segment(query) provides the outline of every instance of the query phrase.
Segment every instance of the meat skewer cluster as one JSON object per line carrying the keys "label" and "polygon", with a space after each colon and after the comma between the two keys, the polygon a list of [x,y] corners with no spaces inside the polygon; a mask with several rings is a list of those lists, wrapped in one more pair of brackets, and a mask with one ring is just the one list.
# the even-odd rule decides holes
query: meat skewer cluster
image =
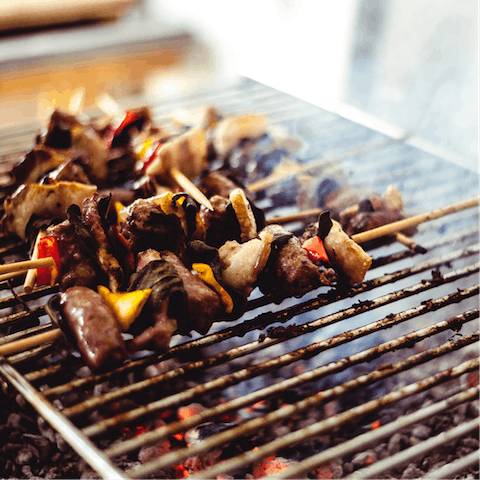
{"label": "meat skewer cluster", "polygon": [[[257,209],[239,185],[218,171],[208,172],[211,160],[225,154],[244,137],[260,137],[268,131],[265,117],[252,115],[223,119],[210,107],[195,126],[155,127],[146,108],[126,113],[119,125],[96,126],[80,122],[76,116],[57,111],[53,113],[46,132],[35,147],[13,171],[13,179],[20,186],[5,202],[5,213],[0,222],[3,235],[15,235],[26,241],[40,231],[32,257],[47,264],[37,270],[37,284],[58,282],[62,293],[55,304],[85,361],[92,369],[107,368],[125,360],[129,353],[146,349],[162,351],[168,349],[172,335],[178,333],[186,335],[193,330],[205,335],[215,320],[239,318],[247,299],[255,286],[278,302],[288,296],[300,296],[322,285],[332,286],[344,280],[351,285],[362,281],[373,259],[343,231],[337,222],[324,213],[316,224],[299,239],[278,224],[267,225],[263,213]],[[178,170],[184,178],[201,179],[199,187],[208,200],[199,206],[197,193],[174,192]],[[130,340],[126,343],[123,333],[129,333]]]}

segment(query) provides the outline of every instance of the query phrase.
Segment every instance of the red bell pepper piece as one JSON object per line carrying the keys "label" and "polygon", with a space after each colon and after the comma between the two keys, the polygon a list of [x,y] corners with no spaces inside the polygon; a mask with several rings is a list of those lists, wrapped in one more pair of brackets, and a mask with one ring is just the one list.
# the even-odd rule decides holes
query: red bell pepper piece
{"label": "red bell pepper piece", "polygon": [[109,148],[113,141],[113,139],[121,133],[123,129],[140,118],[136,112],[127,110],[124,118],[119,126],[113,131],[113,129],[107,132],[104,138]]}
{"label": "red bell pepper piece", "polygon": [[136,112],[132,111],[128,110],[130,111],[127,111],[123,120],[116,130],[115,129],[114,137],[119,135],[122,130],[130,124],[139,119],[140,118]]}
{"label": "red bell pepper piece", "polygon": [[36,285],[47,285],[45,284],[53,285],[55,282],[61,267],[61,259],[56,239],[52,236],[47,236],[40,239],[37,245],[37,255],[39,259],[51,257],[55,261],[55,266],[49,267],[43,267],[37,268],[36,281]]}
{"label": "red bell pepper piece", "polygon": [[144,173],[147,168],[155,159],[158,151],[163,144],[162,142],[159,142],[156,146],[153,153],[152,154],[147,160],[143,162],[142,171]]}
{"label": "red bell pepper piece", "polygon": [[315,236],[308,239],[302,244],[302,248],[306,250],[309,257],[313,262],[323,261],[324,262],[329,263],[329,259],[322,241],[319,236]]}

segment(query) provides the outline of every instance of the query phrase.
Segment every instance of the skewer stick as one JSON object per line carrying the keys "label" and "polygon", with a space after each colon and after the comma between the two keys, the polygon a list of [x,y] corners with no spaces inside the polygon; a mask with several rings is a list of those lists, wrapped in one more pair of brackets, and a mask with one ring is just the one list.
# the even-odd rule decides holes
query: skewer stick
{"label": "skewer stick", "polygon": [[[170,167],[170,174],[172,178],[178,185],[182,189],[198,202],[213,212],[214,209],[211,203],[208,199],[193,182],[175,167]],[[97,106],[107,115],[111,116],[113,118],[122,116],[124,117],[125,113],[114,99],[107,94],[103,94],[97,97],[96,102]]]}
{"label": "skewer stick", "polygon": [[[32,269],[34,268],[28,270],[24,283],[23,287],[25,293],[30,293],[33,289],[36,277],[36,269]],[[46,236],[45,230],[40,230],[35,241],[32,255],[31,260],[38,260],[38,244],[41,238]]]}
{"label": "skewer stick", "polygon": [[30,269],[54,266],[55,264],[53,257],[47,257],[40,259],[23,261],[0,265],[0,274],[7,274],[19,272],[24,272]]}
{"label": "skewer stick", "polygon": [[[474,198],[469,200],[462,202],[426,213],[407,218],[366,231],[356,234],[351,237],[356,243],[363,243],[384,236],[393,234],[428,221],[433,220],[451,214],[465,210],[479,205],[479,198]],[[304,220],[318,215],[324,210],[320,208],[316,208],[296,213],[291,215],[269,218],[268,223],[272,224],[274,223],[283,224],[299,220]]]}
{"label": "skewer stick", "polygon": [[0,281],[9,280],[15,277],[20,276],[24,274],[29,272],[31,270],[21,270],[19,271],[0,275]]}
{"label": "skewer stick", "polygon": [[3,356],[13,355],[14,354],[23,352],[27,350],[41,345],[48,342],[52,342],[63,335],[63,333],[60,328],[55,328],[50,330],[8,343],[0,345],[0,355]]}
{"label": "skewer stick", "polygon": [[214,209],[211,203],[207,197],[200,191],[196,185],[191,182],[191,180],[175,167],[170,167],[170,173],[177,184],[194,198],[197,202],[201,204],[213,212]]}
{"label": "skewer stick", "polygon": [[415,253],[418,253],[423,254],[427,253],[427,249],[426,249],[412,240],[412,239],[400,232],[396,232],[395,237],[396,241],[402,244],[407,247],[412,251]]}
{"label": "skewer stick", "polygon": [[363,232],[352,236],[352,239],[357,243],[362,243],[387,235],[401,231],[438,218],[464,210],[478,206],[479,202],[479,198],[475,198],[436,210],[431,212],[411,217]]}

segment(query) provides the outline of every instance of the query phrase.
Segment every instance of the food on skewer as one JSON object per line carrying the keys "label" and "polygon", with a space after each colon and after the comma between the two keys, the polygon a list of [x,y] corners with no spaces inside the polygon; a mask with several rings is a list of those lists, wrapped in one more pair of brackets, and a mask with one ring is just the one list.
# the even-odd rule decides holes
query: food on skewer
{"label": "food on skewer", "polygon": [[279,225],[268,225],[264,230],[273,233],[272,252],[265,267],[258,277],[258,285],[263,294],[270,295],[275,302],[279,303],[285,298],[289,296],[299,297],[321,285],[330,286],[336,282],[337,276],[334,271],[329,265],[328,258],[314,262],[298,238]]}
{"label": "food on skewer", "polygon": [[[73,116],[55,111],[46,134],[36,148],[41,151],[63,152],[64,162],[44,163],[33,177],[43,177],[48,184],[29,183],[20,187],[27,192],[49,192],[24,214],[21,225],[14,216],[21,203],[17,195],[6,201],[6,214],[2,220],[3,231],[26,239],[26,230],[32,216],[54,221],[46,230],[46,237],[56,248],[60,261],[55,264],[58,275],[49,277],[49,283],[56,279],[64,296],[60,308],[78,334],[82,321],[86,321],[86,337],[94,331],[90,323],[94,307],[101,304],[106,322],[115,318],[120,330],[134,336],[125,347],[116,334],[104,341],[114,350],[113,358],[122,361],[126,351],[132,352],[144,349],[167,350],[174,333],[186,335],[193,330],[205,335],[214,321],[240,316],[248,297],[256,286],[277,301],[289,296],[300,296],[321,285],[333,286],[338,279],[328,260],[340,247],[327,247],[328,238],[324,238],[328,256],[314,258],[312,249],[303,248],[299,239],[278,225],[266,226],[263,212],[257,208],[238,183],[218,171],[206,173],[214,156],[226,156],[236,144],[245,138],[259,138],[267,132],[266,117],[250,115],[221,120],[213,110],[197,125],[168,139],[153,127],[148,111],[127,111],[119,126],[113,128],[111,123],[101,130],[84,124]],[[215,210],[200,206],[186,193],[175,194],[169,177],[173,168],[195,177],[203,176],[201,184]],[[345,264],[358,260],[344,255],[342,262],[335,258],[331,263],[349,276],[350,282],[361,281],[369,265],[354,277]],[[79,348],[91,368],[99,369],[104,361],[101,353],[91,360],[94,343]],[[116,303],[127,293],[139,300],[124,317]],[[74,306],[80,296],[83,291],[90,301],[76,318]],[[142,189],[129,182],[122,183],[121,178],[134,179],[150,188]],[[337,242],[350,243],[350,239],[331,229]],[[122,157],[129,173],[115,173]],[[75,178],[85,182],[58,181],[59,178]],[[37,284],[46,282],[45,275],[38,275]],[[103,194],[115,190],[116,198]],[[62,191],[62,202],[55,196]],[[133,168],[140,160],[141,168]]]}
{"label": "food on skewer", "polygon": [[366,273],[370,267],[373,260],[365,251],[344,232],[340,224],[334,220],[330,220],[330,212],[326,211],[319,215],[319,221],[309,226],[302,237],[303,241],[316,236],[322,241],[331,264],[338,269],[347,277],[349,282],[352,286],[363,281]]}
{"label": "food on skewer", "polygon": [[6,198],[4,205],[5,212],[0,222],[0,230],[4,235],[9,234],[16,235],[25,241],[28,236],[27,228],[32,216],[48,219],[66,219],[66,213],[69,206],[73,204],[81,204],[85,198],[91,197],[97,190],[96,186],[83,184],[72,182],[57,182],[49,185],[31,184],[21,184],[11,196]]}
{"label": "food on skewer", "polygon": [[113,312],[100,294],[86,287],[70,287],[60,296],[59,308],[62,315],[75,339],[75,343],[87,365],[94,370],[119,364],[127,358],[127,352],[120,328]]}

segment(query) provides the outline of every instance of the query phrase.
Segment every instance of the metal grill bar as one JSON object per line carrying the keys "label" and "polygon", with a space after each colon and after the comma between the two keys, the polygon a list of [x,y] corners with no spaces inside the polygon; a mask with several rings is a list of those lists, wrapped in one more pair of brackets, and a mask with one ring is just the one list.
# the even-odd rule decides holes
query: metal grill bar
{"label": "metal grill bar", "polygon": [[[429,453],[435,449],[444,445],[448,442],[460,439],[474,432],[478,431],[480,423],[479,417],[456,427],[446,432],[443,432],[436,436],[431,438],[420,444],[405,450],[387,459],[382,460],[369,467],[364,468],[357,471],[353,474],[346,477],[350,479],[357,478],[357,479],[378,478],[378,475],[384,472],[400,466],[421,456]],[[478,450],[477,452],[476,462],[478,465]]]}
{"label": "metal grill bar", "polygon": [[0,357],[0,370],[2,374],[23,396],[51,426],[57,430],[72,447],[88,464],[105,478],[118,479],[126,479],[123,473],[115,467],[107,457],[97,449],[95,445],[86,437],[80,432],[76,428],[70,421],[60,414],[56,408],[49,402],[11,366],[7,363],[3,357]]}
{"label": "metal grill bar", "polygon": [[[195,389],[178,394],[175,398],[171,397],[170,404],[162,406],[163,408],[189,401],[197,395],[202,395],[209,391],[222,389],[246,379],[255,374],[265,373],[272,370],[291,363],[301,358],[308,358],[315,354],[316,344],[299,351],[263,363],[262,367],[258,366],[253,369],[245,369],[233,375],[223,377]],[[436,280],[428,280],[410,287],[380,297],[373,301],[343,310],[339,312],[309,323],[302,326],[302,334],[359,314],[367,310],[371,311],[376,308],[430,289],[438,285]],[[134,392],[138,392],[164,381],[172,375],[178,374],[172,372],[131,385],[92,399],[88,399],[81,403],[63,410],[64,415],[69,417],[86,413],[112,401],[123,397]],[[451,282],[472,274],[478,271],[478,263],[447,274],[443,276],[443,282]],[[269,346],[280,341],[276,339],[268,339],[265,345]],[[255,342],[252,347],[256,352],[262,345]],[[190,363],[192,369],[196,368],[199,362]],[[177,373],[182,373],[188,367],[182,367]],[[225,352],[220,358],[227,357],[229,352]],[[458,291],[453,297],[460,296]],[[269,320],[266,325],[273,323]],[[48,397],[48,390],[44,393]],[[166,398],[161,401],[166,402]]]}
{"label": "metal grill bar", "polygon": [[[292,405],[287,405],[258,419],[254,419],[221,433],[212,436],[202,442],[163,456],[157,460],[133,469],[127,470],[127,474],[135,478],[141,478],[166,466],[174,464],[192,455],[196,455],[235,440],[238,436],[253,432],[269,424],[277,422],[303,410],[319,406],[349,390],[370,384],[404,370],[418,365],[479,340],[477,334],[465,337],[460,340],[417,354],[402,362],[398,362],[384,369],[375,371],[314,396],[306,398]],[[351,409],[305,428],[284,436],[233,458],[222,462],[211,468],[198,472],[196,478],[213,478],[222,473],[227,473],[238,469],[242,466],[255,462],[283,448],[299,443],[313,436],[318,435],[340,425],[404,398],[427,389],[468,372],[478,369],[479,361],[475,359],[464,363],[449,370],[441,372],[409,386],[386,395],[380,398]]]}
{"label": "metal grill bar", "polygon": [[427,419],[437,414],[445,411],[461,403],[478,398],[479,387],[472,387],[466,391],[455,394],[448,398],[410,414],[402,416],[401,418],[360,435],[339,445],[328,449],[290,466],[282,471],[277,473],[276,478],[297,478],[302,475],[327,462],[343,455],[347,455],[368,448],[389,437],[402,429]]}
{"label": "metal grill bar", "polygon": [[[473,310],[458,316],[393,340],[350,356],[346,359],[323,366],[277,383],[273,385],[224,403],[179,422],[175,422],[166,427],[160,428],[119,444],[114,445],[105,450],[105,454],[112,457],[161,440],[175,433],[187,430],[200,424],[257,402],[316,380],[327,375],[340,372],[360,363],[370,361],[386,353],[417,342],[443,331],[450,329],[453,323],[461,325],[478,317],[478,310]],[[356,335],[356,331],[350,331],[319,343],[331,347],[345,342],[345,338]],[[101,425],[97,425],[84,429],[84,433],[90,437],[102,433]],[[121,416],[115,420],[138,420],[137,416],[130,416],[136,412],[130,411],[126,418]],[[113,425],[114,418],[101,423],[105,426]],[[357,330],[367,330],[369,326]]]}

